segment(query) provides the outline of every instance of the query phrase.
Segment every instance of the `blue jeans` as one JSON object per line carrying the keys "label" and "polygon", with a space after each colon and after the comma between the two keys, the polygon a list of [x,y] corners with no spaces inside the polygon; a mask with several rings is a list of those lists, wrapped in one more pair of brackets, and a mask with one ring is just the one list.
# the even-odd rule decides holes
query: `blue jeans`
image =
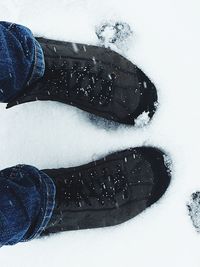
{"label": "blue jeans", "polygon": [[0,22],[0,102],[8,102],[17,96],[23,90],[26,85],[31,83],[40,77],[44,75],[45,65],[43,52],[39,44],[29,29],[23,26],[11,23],[5,22]]}
{"label": "blue jeans", "polygon": [[[54,184],[50,177],[33,166],[23,165],[20,165],[0,171],[0,246],[7,245],[11,245],[38,237],[50,220],[55,204],[55,197],[56,189]],[[43,76],[45,68],[43,52],[39,44],[33,36],[30,30],[25,27],[16,24],[5,22],[0,22],[0,102],[7,102],[11,100],[21,93],[26,85],[31,83],[42,76]]]}

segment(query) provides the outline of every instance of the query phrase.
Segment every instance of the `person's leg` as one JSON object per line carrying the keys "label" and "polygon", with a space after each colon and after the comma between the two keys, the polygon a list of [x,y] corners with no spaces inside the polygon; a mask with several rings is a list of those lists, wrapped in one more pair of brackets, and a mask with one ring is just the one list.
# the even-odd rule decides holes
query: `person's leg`
{"label": "person's leg", "polygon": [[40,234],[45,228],[51,218],[55,203],[55,186],[52,180],[46,174],[34,167],[27,165],[17,165],[17,166],[0,171],[0,246],[7,245],[12,245],[21,242],[30,240],[40,235]]}
{"label": "person's leg", "polygon": [[45,65],[43,51],[40,45],[37,41],[33,36],[32,32],[27,28],[23,26],[17,24],[6,22],[1,21],[0,24],[0,84],[0,102],[4,102],[6,103],[10,101],[20,94],[25,87],[44,75]]}
{"label": "person's leg", "polygon": [[26,165],[20,165],[0,171],[0,245],[11,245],[38,237],[62,231],[84,229],[100,227],[111,226],[127,221],[140,213],[161,198],[167,189],[170,182],[171,176],[164,152],[158,149],[150,147],[143,147],[139,148],[131,148],[123,151],[119,151],[109,155],[97,161],[86,164],[81,166],[68,168],[39,170],[32,166]]}

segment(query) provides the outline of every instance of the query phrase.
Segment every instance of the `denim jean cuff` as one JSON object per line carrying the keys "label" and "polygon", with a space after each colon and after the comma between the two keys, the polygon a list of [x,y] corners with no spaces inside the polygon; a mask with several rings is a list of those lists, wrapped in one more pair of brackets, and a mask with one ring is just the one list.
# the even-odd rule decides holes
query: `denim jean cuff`
{"label": "denim jean cuff", "polygon": [[55,185],[50,177],[41,171],[40,172],[41,176],[40,177],[40,182],[42,186],[41,188],[42,200],[40,211],[39,220],[34,228],[34,232],[31,234],[32,235],[23,239],[22,242],[25,242],[33,239],[39,237],[46,227],[52,216],[55,204],[55,199],[56,189]]}
{"label": "denim jean cuff", "polygon": [[30,77],[27,83],[27,85],[29,85],[31,84],[39,78],[40,78],[44,75],[45,69],[45,65],[44,54],[42,48],[36,39],[34,39],[35,50],[34,59],[34,63],[32,72]]}

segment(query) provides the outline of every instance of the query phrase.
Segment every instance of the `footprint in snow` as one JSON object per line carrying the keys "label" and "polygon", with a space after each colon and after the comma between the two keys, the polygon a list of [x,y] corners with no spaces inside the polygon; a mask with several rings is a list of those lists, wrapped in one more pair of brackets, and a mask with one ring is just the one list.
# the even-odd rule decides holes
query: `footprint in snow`
{"label": "footprint in snow", "polygon": [[109,22],[104,22],[97,26],[96,27],[95,31],[101,45],[112,48],[114,46],[115,46],[120,50],[124,52],[128,49],[129,43],[133,34],[133,33],[129,24],[125,22],[121,22],[107,21]]}
{"label": "footprint in snow", "polygon": [[189,215],[191,218],[193,224],[197,232],[200,232],[200,192],[198,191],[194,193],[191,196],[190,200],[187,204],[188,212],[189,210]]}

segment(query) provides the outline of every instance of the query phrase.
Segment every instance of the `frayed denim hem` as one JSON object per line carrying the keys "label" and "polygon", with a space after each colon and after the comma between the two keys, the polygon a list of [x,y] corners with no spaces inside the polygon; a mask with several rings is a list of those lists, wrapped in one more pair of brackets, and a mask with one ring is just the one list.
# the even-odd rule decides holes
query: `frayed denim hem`
{"label": "frayed denim hem", "polygon": [[40,45],[36,39],[34,39],[35,48],[34,63],[32,73],[27,83],[27,85],[29,85],[36,81],[37,79],[42,77],[44,75],[45,69],[45,65],[44,54],[42,49]]}

